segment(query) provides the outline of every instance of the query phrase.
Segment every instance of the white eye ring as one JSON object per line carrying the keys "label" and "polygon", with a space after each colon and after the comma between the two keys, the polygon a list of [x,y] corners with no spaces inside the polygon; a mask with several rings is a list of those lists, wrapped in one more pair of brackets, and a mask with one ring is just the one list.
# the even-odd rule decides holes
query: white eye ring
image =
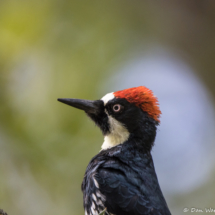
{"label": "white eye ring", "polygon": [[122,110],[122,106],[119,104],[115,104],[112,108],[115,113],[116,111],[116,113],[121,111]]}

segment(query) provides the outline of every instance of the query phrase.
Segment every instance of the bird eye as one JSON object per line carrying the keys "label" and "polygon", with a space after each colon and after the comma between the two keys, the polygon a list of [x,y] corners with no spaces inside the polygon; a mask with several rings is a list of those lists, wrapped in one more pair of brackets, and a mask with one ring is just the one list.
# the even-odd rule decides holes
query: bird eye
{"label": "bird eye", "polygon": [[116,112],[120,112],[123,108],[123,106],[119,104],[115,104],[113,107],[113,111]]}

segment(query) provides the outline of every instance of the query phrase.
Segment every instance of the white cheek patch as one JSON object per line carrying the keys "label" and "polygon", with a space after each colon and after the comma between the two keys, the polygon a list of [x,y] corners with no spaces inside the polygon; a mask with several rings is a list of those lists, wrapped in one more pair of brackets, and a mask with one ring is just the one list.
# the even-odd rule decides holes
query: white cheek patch
{"label": "white cheek patch", "polygon": [[115,98],[113,91],[112,93],[109,93],[107,94],[103,97],[100,99],[104,101],[104,105],[106,105],[108,102],[109,101]]}
{"label": "white cheek patch", "polygon": [[[107,110],[105,108],[105,111],[108,116],[108,120],[110,127],[110,133],[104,137],[104,142],[101,148],[104,149],[110,148],[125,142],[127,140],[128,140],[130,134],[123,124],[118,121],[108,114]],[[105,106],[111,99],[112,101],[115,97],[113,92],[105,95],[101,100],[103,100]]]}
{"label": "white cheek patch", "polygon": [[110,128],[110,133],[104,137],[104,142],[101,148],[104,149],[110,148],[122,143],[124,143],[127,139],[128,141],[129,135],[130,135],[128,131],[123,124],[118,121],[111,116],[109,114],[108,116]]}

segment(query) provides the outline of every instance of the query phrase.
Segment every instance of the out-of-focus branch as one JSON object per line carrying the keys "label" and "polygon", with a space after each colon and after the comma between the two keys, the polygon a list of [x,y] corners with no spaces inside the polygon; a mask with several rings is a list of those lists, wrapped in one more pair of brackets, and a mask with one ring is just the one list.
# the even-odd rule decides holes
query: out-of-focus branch
{"label": "out-of-focus branch", "polygon": [[106,209],[106,208],[99,214],[100,215],[105,215]]}
{"label": "out-of-focus branch", "polygon": [[1,209],[0,210],[0,215],[9,215]]}

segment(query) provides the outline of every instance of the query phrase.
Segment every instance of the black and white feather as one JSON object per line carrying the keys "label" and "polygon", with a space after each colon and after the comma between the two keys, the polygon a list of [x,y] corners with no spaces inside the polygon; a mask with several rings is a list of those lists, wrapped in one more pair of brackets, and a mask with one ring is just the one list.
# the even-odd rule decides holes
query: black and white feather
{"label": "black and white feather", "polygon": [[[82,184],[83,198],[85,215],[98,215],[105,210],[105,215],[171,215],[160,188],[154,167],[151,152],[155,140],[157,127],[159,123],[156,118],[135,104],[130,102],[124,98],[115,97],[115,93],[109,93],[100,100],[91,101],[87,100],[69,99],[60,99],[58,100],[69,105],[85,111],[101,130],[104,136],[104,142],[102,145],[102,149],[90,162],[87,168]],[[139,87],[141,88],[130,89],[133,93],[136,90],[143,89],[142,95],[146,96],[146,100],[140,101],[148,107],[153,104],[157,107],[157,100],[152,96],[151,92],[147,95],[148,89]],[[138,93],[135,98],[136,101],[139,98]],[[130,91],[126,91],[125,95]],[[147,98],[151,96],[151,100]],[[150,111],[150,108],[145,110]]]}
{"label": "black and white feather", "polygon": [[159,186],[152,159],[150,154],[144,154],[133,149],[128,143],[124,143],[106,150],[103,150],[91,160],[87,168],[85,176],[82,185],[82,190],[84,194],[84,206],[86,215],[96,215],[102,212],[107,207],[106,215],[110,214],[123,215],[147,215],[145,214],[153,215],[169,215],[170,213]]}

